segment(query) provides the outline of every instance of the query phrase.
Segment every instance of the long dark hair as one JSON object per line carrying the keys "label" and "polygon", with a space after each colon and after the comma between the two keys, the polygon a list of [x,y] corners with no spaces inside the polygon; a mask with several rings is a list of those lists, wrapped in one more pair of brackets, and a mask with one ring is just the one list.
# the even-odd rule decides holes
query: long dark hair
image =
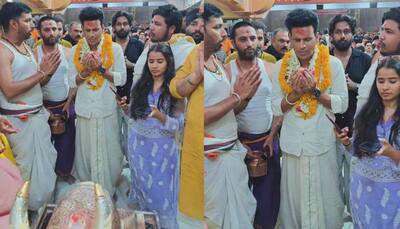
{"label": "long dark hair", "polygon": [[161,87],[161,94],[157,106],[159,110],[168,115],[173,116],[175,109],[177,101],[174,97],[172,97],[169,91],[169,84],[171,80],[175,75],[174,57],[171,48],[166,44],[158,43],[151,46],[148,52],[146,62],[141,77],[132,90],[131,95],[131,115],[134,120],[147,118],[146,110],[150,110],[148,102],[148,95],[152,93],[154,81],[149,69],[148,64],[148,60],[150,52],[158,52],[162,53],[167,62],[167,68],[164,74],[164,79],[163,83]]}
{"label": "long dark hair", "polygon": [[[377,67],[375,80],[372,86],[368,100],[366,104],[362,108],[357,116],[355,120],[355,128],[354,128],[356,135],[354,141],[354,154],[360,158],[366,156],[373,156],[360,152],[359,145],[364,142],[378,142],[378,138],[376,128],[379,123],[383,118],[384,114],[384,105],[381,97],[378,92],[377,84],[376,83],[379,70],[383,68],[394,69],[400,78],[400,58],[397,56],[388,56],[380,61]],[[394,142],[398,146],[400,145],[398,141],[396,141],[398,134],[399,136],[400,120],[400,96],[397,100],[398,105],[393,117],[394,123],[391,129],[389,138],[389,142],[392,146]]]}

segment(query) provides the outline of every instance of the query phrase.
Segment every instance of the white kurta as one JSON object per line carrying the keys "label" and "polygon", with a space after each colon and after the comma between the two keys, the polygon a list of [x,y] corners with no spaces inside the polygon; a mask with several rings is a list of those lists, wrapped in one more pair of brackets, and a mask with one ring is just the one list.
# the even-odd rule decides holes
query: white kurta
{"label": "white kurta", "polygon": [[[256,201],[248,186],[248,174],[244,159],[246,154],[246,150],[238,140],[232,149],[225,151],[214,160],[205,159],[205,217],[209,228],[237,229],[252,228],[256,207]],[[204,84],[205,90],[204,105],[205,107],[214,105],[231,95],[231,86],[225,75],[220,76],[205,70],[205,79]],[[217,121],[205,126],[205,133],[221,139],[233,139],[237,138],[237,125],[233,109]],[[224,72],[220,66],[222,72]]]}
{"label": "white kurta", "polygon": [[[80,181],[93,181],[100,184],[112,195],[114,194],[117,182],[122,170],[123,155],[120,140],[120,126],[118,122],[118,118],[117,105],[115,96],[109,87],[121,86],[125,84],[126,78],[126,68],[122,49],[119,44],[113,43],[112,46],[114,54],[114,63],[110,70],[113,76],[114,84],[105,79],[103,86],[99,89],[95,91],[89,89],[85,83],[79,85],[76,98],[75,108],[77,116],[76,137],[76,149],[73,173]],[[72,87],[76,86],[75,78],[78,73],[71,57],[69,64],[71,70],[68,75],[70,79],[69,83]],[[74,56],[77,45],[72,48],[72,56]],[[97,50],[101,51],[101,44]]]}
{"label": "white kurta", "polygon": [[[36,108],[37,113],[28,115],[28,120],[22,121],[17,117],[10,115],[6,116],[14,126],[20,130],[18,133],[7,135],[11,147],[23,179],[30,182],[29,210],[37,210],[46,203],[51,201],[54,188],[55,188],[56,176],[54,169],[57,156],[57,153],[51,141],[51,135],[48,123],[49,114],[45,109],[41,108],[43,97],[39,83],[32,88],[28,90],[24,93],[14,98],[9,100],[0,91],[0,104],[1,108],[11,110],[20,110]],[[21,54],[12,47],[4,42],[0,41],[14,54],[14,58],[11,67],[13,81],[21,81],[26,79],[36,73],[38,66],[31,53],[29,58]]]}
{"label": "white kurta", "polygon": [[332,83],[325,93],[329,94],[331,98],[331,110],[319,104],[315,115],[309,119],[305,120],[298,116],[294,107],[284,114],[281,109],[281,102],[284,96],[279,84],[278,77],[282,61],[277,61],[273,75],[272,98],[272,108],[275,116],[284,115],[283,123],[280,138],[280,146],[283,152],[282,164],[281,197],[279,220],[282,227],[290,229],[295,228],[340,228],[343,223],[342,216],[344,207],[339,184],[336,148],[336,140],[333,126],[325,116],[326,113],[333,117],[333,113],[344,113],[347,109],[348,95],[343,67],[341,63],[336,57],[330,56],[330,66],[332,74]]}

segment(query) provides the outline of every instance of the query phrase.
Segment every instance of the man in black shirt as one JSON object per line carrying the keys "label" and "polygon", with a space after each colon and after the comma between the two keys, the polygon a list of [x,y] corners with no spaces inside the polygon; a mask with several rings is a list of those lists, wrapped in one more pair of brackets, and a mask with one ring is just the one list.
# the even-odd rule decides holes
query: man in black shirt
{"label": "man in black shirt", "polygon": [[126,67],[127,67],[127,80],[125,85],[121,87],[117,87],[117,92],[121,97],[126,96],[129,101],[130,94],[133,78],[133,72],[135,64],[137,60],[142,52],[144,48],[144,44],[140,41],[136,39],[129,39],[129,35],[131,30],[132,22],[132,16],[128,13],[123,11],[119,11],[115,13],[112,19],[112,23],[113,31],[115,35],[115,42],[121,45],[124,51]]}
{"label": "man in black shirt", "polygon": [[63,38],[72,44],[72,46],[76,45],[81,37],[82,37],[82,25],[78,22],[72,22],[69,27],[68,34]]}
{"label": "man in black shirt", "polygon": [[[352,128],[357,105],[358,86],[369,69],[371,64],[371,57],[357,49],[353,49],[351,45],[353,41],[353,36],[356,25],[356,20],[347,15],[341,15],[339,14],[332,18],[329,24],[329,34],[331,39],[331,43],[333,47],[330,54],[336,57],[342,62],[345,73],[348,90],[348,108],[346,112],[342,114],[336,114],[336,123],[342,128],[347,127]],[[340,168],[344,167],[344,175],[341,169],[339,175],[341,182],[343,192],[343,197],[349,213],[350,213],[349,202],[349,184],[350,180],[349,178],[350,156],[345,150],[341,143],[337,145],[338,164]],[[353,131],[349,131],[350,136]]]}
{"label": "man in black shirt", "polygon": [[290,42],[287,29],[279,28],[273,31],[272,37],[271,44],[265,51],[275,57],[277,61],[281,59],[285,53],[287,50],[288,52]]}

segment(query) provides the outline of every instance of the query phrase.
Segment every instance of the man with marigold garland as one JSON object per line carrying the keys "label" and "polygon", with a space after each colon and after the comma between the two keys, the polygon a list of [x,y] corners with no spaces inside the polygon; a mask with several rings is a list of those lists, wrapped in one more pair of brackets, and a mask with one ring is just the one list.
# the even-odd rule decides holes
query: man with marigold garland
{"label": "man with marigold garland", "polygon": [[287,52],[281,60],[276,64],[273,75],[272,98],[272,108],[275,116],[283,115],[283,123],[280,138],[280,144],[282,151],[282,163],[281,196],[279,218],[282,228],[341,228],[343,224],[342,216],[344,207],[339,186],[337,157],[336,150],[336,141],[334,129],[327,116],[334,118],[334,113],[342,113],[347,110],[348,102],[348,95],[343,67],[341,63],[336,57],[330,56],[328,48],[318,44],[316,33],[318,26],[318,16],[310,10],[296,9],[288,14],[285,24],[289,31],[290,39],[293,49]]}
{"label": "man with marigold garland", "polygon": [[117,181],[120,176],[122,168],[123,155],[120,140],[117,106],[117,102],[111,88],[124,85],[126,81],[126,68],[122,49],[119,44],[112,42],[112,37],[104,32],[103,23],[104,16],[102,10],[92,7],[86,7],[80,13],[79,18],[83,27],[83,38],[73,47],[71,52],[70,67],[70,85],[78,87],[77,91],[75,107],[77,117],[76,132],[76,151],[74,163],[74,175],[81,181],[93,181],[100,184],[112,195],[115,193],[115,188]]}

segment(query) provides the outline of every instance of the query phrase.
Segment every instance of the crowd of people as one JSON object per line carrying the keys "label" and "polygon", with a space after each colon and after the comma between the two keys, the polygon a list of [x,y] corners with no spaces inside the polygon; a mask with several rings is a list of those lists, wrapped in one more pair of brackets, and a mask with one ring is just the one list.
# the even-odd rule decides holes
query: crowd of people
{"label": "crowd of people", "polygon": [[57,182],[72,184],[89,181],[101,185],[113,202],[127,209],[156,212],[161,228],[220,228],[229,229],[258,228],[341,228],[346,218],[351,218],[355,228],[400,228],[400,144],[399,140],[400,80],[400,8],[392,8],[384,13],[380,33],[359,33],[354,17],[340,14],[332,17],[324,35],[318,33],[319,23],[317,14],[310,10],[298,9],[291,11],[284,20],[285,28],[271,28],[272,38],[267,42],[267,29],[262,22],[241,20],[226,28],[220,8],[208,3],[183,13],[171,4],[160,6],[153,11],[148,25],[137,25],[129,12],[117,11],[107,23],[101,9],[90,7],[81,9],[78,20],[70,22],[66,33],[63,16],[43,15],[34,23],[30,8],[25,3],[4,3],[0,10],[1,37],[0,42],[0,129],[3,146],[0,179],[8,182],[8,177],[15,177],[11,191],[0,199],[9,201],[24,181],[29,181],[29,219],[34,222],[40,208],[57,200]]}

